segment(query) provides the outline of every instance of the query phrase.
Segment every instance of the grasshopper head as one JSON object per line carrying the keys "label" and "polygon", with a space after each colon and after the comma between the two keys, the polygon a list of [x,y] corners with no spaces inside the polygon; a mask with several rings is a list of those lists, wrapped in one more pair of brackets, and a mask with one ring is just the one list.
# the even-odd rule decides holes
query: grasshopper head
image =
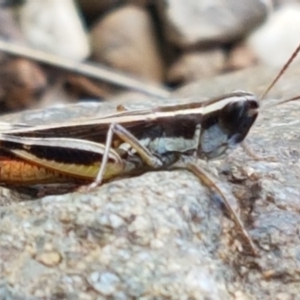
{"label": "grasshopper head", "polygon": [[211,112],[205,116],[201,125],[201,132],[198,150],[198,156],[208,159],[217,158],[226,152],[226,150],[233,148],[241,142],[243,141],[255,121],[258,114],[259,105],[258,101],[254,95],[247,93],[240,93],[239,97],[235,97],[232,101],[224,101],[224,106],[222,106],[217,110]]}

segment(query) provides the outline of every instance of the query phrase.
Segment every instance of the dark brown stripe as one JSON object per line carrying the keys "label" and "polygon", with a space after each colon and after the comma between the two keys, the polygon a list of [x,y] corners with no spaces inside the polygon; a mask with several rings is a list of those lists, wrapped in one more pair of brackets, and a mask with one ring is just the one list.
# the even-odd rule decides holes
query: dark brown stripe
{"label": "dark brown stripe", "polygon": [[[36,146],[23,146],[22,144],[10,142],[2,141],[1,144],[1,148],[11,150],[24,150],[29,152],[33,155],[41,159],[52,160],[58,163],[75,164],[89,165],[98,162],[100,163],[102,159],[102,155],[98,153],[93,152],[84,150],[73,149],[69,149],[64,147]],[[113,161],[111,158],[109,161]]]}
{"label": "dark brown stripe", "polygon": [[[152,121],[145,121],[141,120],[132,122],[120,123],[135,136],[139,139],[142,138],[154,138],[161,137],[163,134],[167,137],[180,137],[189,138],[193,136],[197,124],[201,122],[201,115],[177,115],[173,117],[168,117],[158,118]],[[32,132],[25,132],[14,134],[14,136],[47,138],[54,137],[80,138],[105,144],[107,132],[110,124],[88,125],[82,125],[78,124],[77,126],[57,128]],[[117,136],[113,139],[118,141]]]}

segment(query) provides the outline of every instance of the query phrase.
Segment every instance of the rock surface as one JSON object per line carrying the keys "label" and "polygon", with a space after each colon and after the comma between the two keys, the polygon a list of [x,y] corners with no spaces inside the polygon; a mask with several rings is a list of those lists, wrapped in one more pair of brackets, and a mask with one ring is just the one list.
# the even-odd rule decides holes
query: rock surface
{"label": "rock surface", "polygon": [[[153,172],[134,178],[120,180],[106,184],[87,194],[71,193],[61,196],[53,196],[34,201],[18,203],[0,208],[0,295],[17,299],[135,299],[295,299],[300,295],[300,239],[299,234],[300,214],[299,162],[300,122],[300,103],[289,103],[276,108],[263,110],[248,139],[250,145],[258,154],[277,157],[276,161],[254,161],[240,147],[219,163],[209,163],[212,169],[217,165],[219,172],[217,182],[232,190],[239,202],[244,223],[259,251],[260,257],[250,257],[244,251],[244,245],[237,235],[232,221],[228,218],[219,204],[212,200],[207,191],[194,176],[185,171]],[[239,88],[253,87],[252,91],[259,93],[269,78],[274,77],[274,71],[260,67],[247,72],[242,72],[217,78],[210,84],[204,80],[178,91],[175,95],[208,96]],[[285,75],[269,96],[280,99],[288,90],[295,95],[300,92],[297,77],[300,71],[298,66]],[[37,123],[42,121],[44,116],[65,119],[73,110],[53,109],[43,113],[36,112],[31,121]],[[106,108],[101,104],[90,106],[86,104],[82,113],[87,116]],[[70,116],[75,118],[79,114],[78,107]],[[28,111],[23,120],[31,120]],[[149,105],[153,105],[153,101],[149,99]]]}

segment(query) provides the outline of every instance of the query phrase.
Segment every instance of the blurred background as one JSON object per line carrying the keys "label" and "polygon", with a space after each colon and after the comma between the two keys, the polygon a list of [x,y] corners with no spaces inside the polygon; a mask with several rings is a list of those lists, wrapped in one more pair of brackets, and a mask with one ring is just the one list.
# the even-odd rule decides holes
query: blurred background
{"label": "blurred background", "polygon": [[[38,108],[81,101],[112,101],[126,91],[131,89],[133,85],[126,85],[126,80],[133,79],[135,85],[149,94],[166,97],[168,92],[198,80],[249,68],[257,64],[264,64],[278,68],[283,65],[300,42],[300,1],[276,0],[184,0],[62,0],[0,0],[0,39],[21,47],[25,46],[55,55],[56,58],[50,64],[33,59],[27,59],[25,55],[11,55],[8,51],[2,52],[0,47],[0,114],[31,108]],[[66,70],[59,62],[64,60],[94,64],[99,70],[110,71],[109,75],[102,75],[100,80],[76,70]],[[157,88],[157,92],[150,91],[152,86]]]}

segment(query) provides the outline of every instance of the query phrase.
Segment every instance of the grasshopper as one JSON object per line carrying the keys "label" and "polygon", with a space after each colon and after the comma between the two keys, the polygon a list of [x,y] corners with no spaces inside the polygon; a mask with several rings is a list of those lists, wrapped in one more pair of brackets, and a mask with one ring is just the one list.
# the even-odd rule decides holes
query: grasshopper
{"label": "grasshopper", "polygon": [[[237,91],[204,101],[177,105],[168,105],[150,109],[122,110],[96,119],[84,120],[80,122],[34,126],[2,124],[2,129],[0,135],[0,181],[6,184],[28,184],[55,183],[75,181],[84,181],[93,182],[89,187],[94,187],[105,181],[125,175],[134,175],[149,171],[171,168],[176,164],[192,172],[216,195],[222,199],[237,225],[250,246],[252,253],[256,254],[255,246],[245,229],[239,217],[228,202],[220,189],[206,173],[189,158],[197,158],[208,160],[219,157],[238,145],[244,140],[255,121],[259,111],[259,101],[255,95],[242,91]],[[278,75],[264,94],[268,92],[291,62],[294,54]],[[295,101],[297,97],[280,102]],[[300,45],[295,52],[299,51]]]}

